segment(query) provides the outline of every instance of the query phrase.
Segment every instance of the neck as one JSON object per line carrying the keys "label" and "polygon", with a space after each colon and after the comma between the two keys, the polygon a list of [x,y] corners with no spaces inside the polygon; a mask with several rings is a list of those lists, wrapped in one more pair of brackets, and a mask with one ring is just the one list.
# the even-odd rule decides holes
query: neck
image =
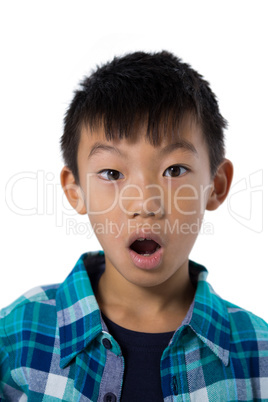
{"label": "neck", "polygon": [[151,287],[138,285],[127,280],[108,262],[106,264],[106,269],[99,282],[98,290],[96,295],[100,308],[106,316],[119,325],[129,329],[145,332],[166,332],[175,330],[184,318],[194,297],[195,290],[190,280],[188,269],[188,260],[175,272],[175,274],[164,282]]}

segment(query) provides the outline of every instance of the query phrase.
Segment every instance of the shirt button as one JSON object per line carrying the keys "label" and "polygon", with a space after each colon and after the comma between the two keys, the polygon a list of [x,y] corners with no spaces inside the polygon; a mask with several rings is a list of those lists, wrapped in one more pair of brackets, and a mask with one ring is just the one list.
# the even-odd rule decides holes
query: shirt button
{"label": "shirt button", "polygon": [[103,400],[105,402],[116,402],[116,398],[117,399],[115,395],[113,393],[109,392],[110,393],[105,394]]}
{"label": "shirt button", "polygon": [[103,345],[106,349],[111,349],[112,347],[112,345],[109,339],[108,338],[104,338],[102,341]]}

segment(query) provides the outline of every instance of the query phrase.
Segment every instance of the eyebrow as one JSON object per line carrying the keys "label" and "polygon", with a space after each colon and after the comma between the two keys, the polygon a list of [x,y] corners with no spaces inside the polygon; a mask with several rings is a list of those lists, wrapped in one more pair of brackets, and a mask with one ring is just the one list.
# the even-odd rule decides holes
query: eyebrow
{"label": "eyebrow", "polygon": [[125,154],[121,152],[118,148],[108,145],[97,142],[92,146],[92,147],[88,156],[88,158],[92,157],[92,156],[101,151],[107,151],[115,153],[121,156],[125,157]]}
{"label": "eyebrow", "polygon": [[178,149],[183,149],[187,151],[191,151],[193,153],[197,156],[198,156],[198,153],[196,149],[192,143],[186,140],[182,139],[181,139],[175,143],[168,144],[168,145],[163,148],[160,152],[160,156],[164,156]]}
{"label": "eyebrow", "polygon": [[[182,139],[174,143],[169,144],[163,148],[160,152],[160,156],[162,157],[178,149],[183,149],[187,151],[190,151],[195,154],[198,155],[198,153],[196,149],[193,144],[187,141],[187,140]],[[96,142],[92,147],[88,156],[88,159],[94,155],[101,151],[108,151],[116,154],[126,158],[126,155],[116,147],[98,142]]]}

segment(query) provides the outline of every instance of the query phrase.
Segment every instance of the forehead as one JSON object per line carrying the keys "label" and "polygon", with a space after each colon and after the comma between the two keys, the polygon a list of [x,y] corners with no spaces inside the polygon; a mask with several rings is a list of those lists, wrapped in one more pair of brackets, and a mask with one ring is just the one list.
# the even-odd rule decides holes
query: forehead
{"label": "forehead", "polygon": [[159,151],[169,145],[180,142],[183,145],[190,150],[206,146],[205,145],[205,140],[200,125],[193,119],[188,116],[180,120],[179,126],[175,130],[171,125],[167,125],[157,132],[153,132],[148,133],[147,128],[147,123],[141,122],[136,122],[131,129],[131,132],[121,136],[117,133],[107,133],[103,124],[92,129],[91,127],[84,125],[81,130],[78,152],[78,156],[85,151],[89,151],[96,143],[104,145],[103,149],[104,151],[106,145],[109,150],[109,146],[114,146],[124,148],[133,148],[134,144],[143,143],[152,147],[155,151]]}

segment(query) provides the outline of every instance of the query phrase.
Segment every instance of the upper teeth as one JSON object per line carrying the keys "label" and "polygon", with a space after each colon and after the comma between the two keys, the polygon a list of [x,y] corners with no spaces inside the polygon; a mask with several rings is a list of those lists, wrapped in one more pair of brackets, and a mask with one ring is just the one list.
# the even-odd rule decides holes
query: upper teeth
{"label": "upper teeth", "polygon": [[149,238],[138,238],[137,241],[152,240]]}

